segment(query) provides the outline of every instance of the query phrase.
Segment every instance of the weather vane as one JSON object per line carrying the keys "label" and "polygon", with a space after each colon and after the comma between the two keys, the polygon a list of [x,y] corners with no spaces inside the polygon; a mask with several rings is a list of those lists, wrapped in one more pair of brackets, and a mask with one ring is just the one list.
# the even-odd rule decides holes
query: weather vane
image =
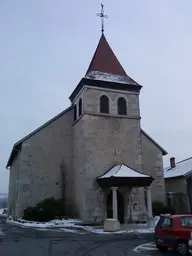
{"label": "weather vane", "polygon": [[103,34],[104,30],[104,19],[107,18],[108,18],[108,16],[104,14],[104,4],[101,3],[101,12],[96,15],[99,16],[101,19],[101,31]]}

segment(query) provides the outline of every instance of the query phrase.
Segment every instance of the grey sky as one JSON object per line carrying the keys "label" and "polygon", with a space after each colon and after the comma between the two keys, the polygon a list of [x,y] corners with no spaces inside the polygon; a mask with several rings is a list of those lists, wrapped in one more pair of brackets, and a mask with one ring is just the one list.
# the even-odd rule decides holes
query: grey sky
{"label": "grey sky", "polygon": [[[23,0],[0,1],[0,33],[1,37],[0,44],[0,117],[1,121],[0,132],[1,155],[0,160],[0,192],[7,192],[8,180],[8,170],[4,169],[14,143],[70,105],[68,97],[79,81],[84,75],[97,45],[100,35],[100,20],[96,15],[100,10],[100,1],[83,0],[79,1],[51,0],[33,0],[29,1]],[[192,37],[191,33],[192,15],[192,0],[168,0],[155,1],[151,0],[105,0],[105,10],[109,18],[105,24],[106,37],[121,63],[130,76],[143,85],[141,92],[140,101],[142,120],[142,127],[170,153],[163,162],[167,165],[169,156],[175,156],[177,161],[192,156],[191,148],[192,134],[192,119],[189,114],[192,107],[191,95],[192,91]]]}

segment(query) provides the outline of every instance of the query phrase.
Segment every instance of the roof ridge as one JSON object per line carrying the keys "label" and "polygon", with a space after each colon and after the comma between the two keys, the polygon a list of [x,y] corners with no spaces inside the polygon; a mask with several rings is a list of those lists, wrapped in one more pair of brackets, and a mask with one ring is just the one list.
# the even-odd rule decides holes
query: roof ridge
{"label": "roof ridge", "polygon": [[115,173],[116,175],[122,166],[122,164],[117,164],[116,166],[120,165],[119,166],[119,167]]}
{"label": "roof ridge", "polygon": [[176,164],[181,163],[190,159],[192,159],[192,157],[190,157],[185,159],[184,159],[180,161],[176,162]]}

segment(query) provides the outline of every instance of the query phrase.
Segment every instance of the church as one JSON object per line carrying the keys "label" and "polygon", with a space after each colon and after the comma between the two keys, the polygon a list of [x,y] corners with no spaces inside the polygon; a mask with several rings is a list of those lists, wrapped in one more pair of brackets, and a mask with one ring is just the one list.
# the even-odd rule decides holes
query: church
{"label": "church", "polygon": [[66,209],[66,215],[79,218],[86,223],[100,222],[108,218],[118,219],[122,223],[128,223],[132,221],[140,221],[152,215],[151,205],[154,200],[165,202],[165,186],[163,168],[163,156],[167,154],[166,150],[162,147],[141,128],[140,122],[141,118],[140,113],[139,97],[142,86],[131,78],[119,62],[102,31],[98,45],[85,75],[74,89],[69,97],[71,104],[68,108],[16,143],[13,147],[6,166],[10,172],[9,185],[8,214],[17,217],[22,217],[25,208],[34,205],[43,199],[51,197],[62,198]]}

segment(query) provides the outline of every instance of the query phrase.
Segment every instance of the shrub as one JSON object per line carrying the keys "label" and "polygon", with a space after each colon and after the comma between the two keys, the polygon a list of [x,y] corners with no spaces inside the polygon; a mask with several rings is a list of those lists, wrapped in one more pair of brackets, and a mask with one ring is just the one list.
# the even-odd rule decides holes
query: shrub
{"label": "shrub", "polygon": [[174,207],[167,205],[164,207],[164,213],[167,214],[165,213],[170,214],[175,214],[176,211],[175,211]]}
{"label": "shrub", "polygon": [[171,206],[165,205],[160,201],[155,201],[152,203],[153,215],[156,216],[163,214],[175,214],[175,209]]}
{"label": "shrub", "polygon": [[155,216],[159,216],[159,215],[164,213],[164,208],[165,208],[164,204],[160,201],[154,201],[152,204],[153,215]]}
{"label": "shrub", "polygon": [[29,207],[25,209],[24,210],[24,214],[23,218],[26,220],[29,220],[38,221],[38,211],[36,207]]}
{"label": "shrub", "polygon": [[44,200],[36,204],[37,205],[33,207],[29,207],[24,210],[24,214],[23,218],[26,220],[37,221],[49,221],[57,217],[57,218],[62,217],[65,215],[64,208],[64,203],[62,199],[56,199],[53,197],[45,199]]}

